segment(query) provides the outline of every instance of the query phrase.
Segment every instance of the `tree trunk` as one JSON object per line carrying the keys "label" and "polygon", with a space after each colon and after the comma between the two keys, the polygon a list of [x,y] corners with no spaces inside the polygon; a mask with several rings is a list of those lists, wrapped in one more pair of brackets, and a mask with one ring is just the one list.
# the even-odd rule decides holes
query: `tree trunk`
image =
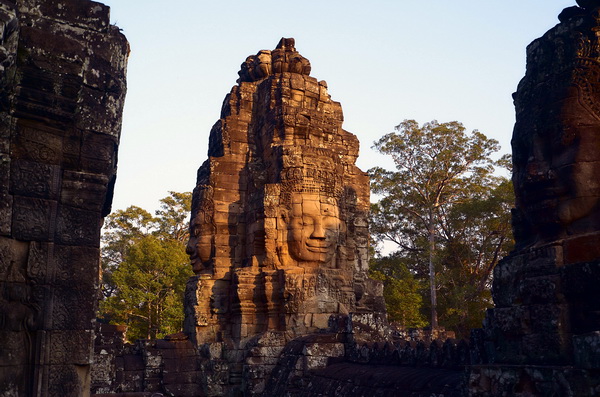
{"label": "tree trunk", "polygon": [[152,301],[148,302],[148,322],[147,339],[153,339],[151,334],[153,325],[152,316]]}
{"label": "tree trunk", "polygon": [[432,330],[437,329],[438,327],[437,304],[437,292],[435,278],[434,255],[435,250],[434,231],[432,222],[429,227],[429,264],[430,280],[431,302],[431,326]]}

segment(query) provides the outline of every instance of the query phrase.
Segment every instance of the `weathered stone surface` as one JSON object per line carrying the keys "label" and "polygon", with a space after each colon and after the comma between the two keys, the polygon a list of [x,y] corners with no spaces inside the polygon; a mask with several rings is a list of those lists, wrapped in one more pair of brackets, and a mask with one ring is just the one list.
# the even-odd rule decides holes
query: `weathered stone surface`
{"label": "weathered stone surface", "polygon": [[479,367],[473,367],[468,381],[469,395],[474,397],[495,396],[513,396],[517,397],[540,396],[594,396],[600,394],[600,388],[591,381],[588,371],[569,367],[535,366],[516,366],[488,365]]}
{"label": "weathered stone surface", "polygon": [[[211,130],[208,161],[199,169],[192,210],[191,237],[188,247],[196,277],[190,280],[186,293],[186,331],[198,344],[226,341],[236,344],[270,330],[286,332],[288,338],[327,328],[329,315],[367,309],[365,302],[375,283],[367,279],[367,214],[369,202],[368,177],[354,165],[358,152],[358,143],[355,136],[343,130],[341,106],[329,98],[326,84],[309,76],[310,63],[296,51],[293,39],[282,39],[276,50],[261,52],[248,58],[242,66],[238,83],[226,98],[220,119]],[[276,358],[286,342],[279,342],[271,353],[271,357]],[[241,350],[234,362],[245,355]]]}
{"label": "weathered stone surface", "polygon": [[[252,361],[272,364],[287,341],[291,338],[327,328],[330,315],[339,313],[384,311],[382,291],[378,283],[368,278],[368,232],[369,188],[367,175],[357,168],[358,142],[354,135],[342,129],[343,116],[340,104],[331,100],[327,92],[327,84],[310,76],[310,63],[296,51],[293,39],[282,39],[274,51],[261,51],[242,63],[238,84],[225,99],[220,119],[210,133],[209,159],[200,167],[192,205],[191,236],[188,249],[196,276],[187,284],[185,332],[198,344],[221,342],[238,346],[228,352],[230,377],[241,377],[241,360],[246,356],[245,345],[255,338],[271,350],[268,357],[252,355]],[[268,331],[284,332],[287,339],[270,346],[261,335]],[[256,380],[266,378],[255,373]],[[252,394],[261,388],[255,385]]]}
{"label": "weathered stone surface", "polygon": [[226,98],[220,119],[211,130],[209,158],[198,171],[198,182],[194,192],[191,228],[192,235],[188,247],[196,277],[188,283],[186,330],[199,344],[229,339],[241,340],[268,330],[286,331],[297,336],[325,328],[330,314],[382,309],[367,300],[376,293],[375,283],[367,278],[367,215],[369,203],[368,177],[354,165],[359,150],[356,137],[342,129],[342,112],[340,104],[331,100],[325,82],[309,77],[310,63],[296,51],[293,39],[282,39],[276,50],[261,52],[248,58],[242,66],[238,83]]}
{"label": "weathered stone surface", "polygon": [[595,357],[600,356],[596,333],[600,331],[600,301],[597,293],[600,276],[600,158],[598,131],[600,127],[600,42],[596,33],[600,27],[599,1],[577,1],[580,6],[565,9],[559,17],[561,23],[530,44],[527,51],[527,71],[515,94],[516,122],[512,141],[514,165],[513,179],[517,204],[512,216],[517,249],[498,264],[494,272],[493,293],[495,308],[488,311],[483,331],[474,334],[474,358],[487,365],[473,367],[469,387],[472,396],[527,395],[597,395],[600,390],[600,377]]}
{"label": "weathered stone surface", "polygon": [[598,142],[597,130],[600,125],[600,84],[597,78],[599,68],[598,63],[600,46],[594,32],[598,24],[595,13],[581,11],[582,15],[568,19],[528,46],[528,64],[527,73],[514,96],[517,116],[513,138],[514,177],[516,204],[514,223],[518,249],[533,245],[540,245],[571,236],[597,232],[600,216],[598,175],[600,171],[600,152],[596,150]]}
{"label": "weathered stone surface", "polygon": [[[96,334],[94,362],[91,383],[92,395],[99,396],[105,395],[114,397],[121,396],[156,396],[168,395],[183,396],[204,396],[202,385],[203,375],[200,369],[200,355],[195,346],[182,334],[171,335],[168,339],[154,341],[140,340],[133,344],[124,344],[124,337],[127,327],[99,324]],[[120,394],[125,391],[125,395]]]}
{"label": "weathered stone surface", "polygon": [[371,396],[394,397],[422,397],[436,395],[452,397],[463,396],[462,383],[463,372],[440,369],[403,367],[404,366],[384,366],[347,363],[338,363],[316,371],[306,386],[299,390],[295,395],[304,397],[323,396],[349,396],[364,397]]}
{"label": "weathered stone surface", "polygon": [[[116,154],[125,89],[125,66],[128,53],[128,44],[117,28],[110,25],[107,6],[88,0],[20,0],[0,2],[0,346],[0,396],[78,396],[88,394],[99,274],[99,228],[110,207],[111,190],[116,170]],[[102,121],[102,125],[90,122],[91,116]],[[103,81],[92,81],[90,75],[100,76]]]}

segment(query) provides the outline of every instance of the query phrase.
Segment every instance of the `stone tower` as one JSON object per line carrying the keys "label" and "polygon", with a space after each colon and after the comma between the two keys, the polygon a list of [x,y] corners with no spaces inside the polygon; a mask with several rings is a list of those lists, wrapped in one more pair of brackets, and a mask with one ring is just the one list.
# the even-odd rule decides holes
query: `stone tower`
{"label": "stone tower", "polygon": [[291,338],[326,328],[330,314],[384,310],[380,286],[368,278],[368,237],[369,177],[355,166],[359,145],[356,136],[342,129],[343,114],[340,104],[331,100],[326,83],[310,76],[310,62],[298,53],[293,39],[281,39],[276,49],[248,57],[241,67],[238,83],[225,98],[220,118],[210,131],[209,158],[200,168],[192,202],[191,235],[188,248],[195,275],[187,284],[185,332],[198,344],[227,341],[238,343],[267,331],[283,331]]}
{"label": "stone tower", "polygon": [[109,8],[101,3],[85,0],[0,0],[0,396],[89,396],[95,322],[99,287],[99,239],[103,217],[110,211],[116,171],[116,162],[125,92],[125,76],[129,45],[117,27],[110,24]]}
{"label": "stone tower", "polygon": [[488,314],[484,325],[483,360],[486,364],[472,371],[470,387],[472,395],[582,396],[600,395],[600,292],[600,123],[600,1],[578,1],[579,6],[567,8],[559,15],[560,23],[527,48],[527,70],[515,93],[516,121],[512,142],[514,163],[513,179],[516,197],[513,219],[516,247],[514,252],[498,264],[494,272],[493,294],[495,306]]}

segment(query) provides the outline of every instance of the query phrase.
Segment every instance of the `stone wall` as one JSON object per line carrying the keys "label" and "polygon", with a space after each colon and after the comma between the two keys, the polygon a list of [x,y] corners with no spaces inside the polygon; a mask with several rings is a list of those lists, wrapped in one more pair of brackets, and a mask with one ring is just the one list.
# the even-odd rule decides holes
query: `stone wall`
{"label": "stone wall", "polygon": [[432,395],[463,396],[464,368],[471,363],[469,343],[452,339],[416,340],[406,341],[400,333],[386,326],[372,326],[379,321],[371,315],[348,316],[339,315],[331,317],[328,332],[309,335],[295,340],[287,344],[264,387],[264,396],[395,396],[423,397]]}
{"label": "stone wall", "polygon": [[117,149],[121,126],[121,115],[125,93],[125,73],[128,45],[118,28],[109,24],[109,8],[99,3],[76,0],[0,0],[0,396],[79,396],[89,394],[95,316],[99,283],[99,240],[102,218],[109,212],[115,178]]}
{"label": "stone wall", "polygon": [[96,340],[96,351],[92,383],[92,390],[96,397],[122,397],[172,395],[181,397],[204,396],[230,396],[233,386],[240,385],[246,395],[257,396],[370,396],[374,395],[424,397],[435,393],[447,396],[463,396],[464,367],[471,363],[470,347],[466,341],[450,339],[420,340],[407,341],[389,329],[374,332],[369,324],[378,321],[371,316],[360,315],[358,319],[344,314],[331,318],[327,329],[287,341],[282,332],[268,332],[247,343],[245,356],[241,361],[238,380],[231,376],[231,350],[223,343],[206,344],[198,348],[182,334],[172,336],[164,340],[140,340],[132,344],[124,344],[124,327],[101,325]]}
{"label": "stone wall", "polygon": [[125,343],[126,327],[102,324],[97,327],[94,361],[91,382],[92,393],[97,396],[108,395],[114,396],[138,394],[151,396],[152,394],[182,396],[203,396],[201,366],[201,356],[195,346],[183,335],[177,335],[161,340],[139,340],[132,344]]}

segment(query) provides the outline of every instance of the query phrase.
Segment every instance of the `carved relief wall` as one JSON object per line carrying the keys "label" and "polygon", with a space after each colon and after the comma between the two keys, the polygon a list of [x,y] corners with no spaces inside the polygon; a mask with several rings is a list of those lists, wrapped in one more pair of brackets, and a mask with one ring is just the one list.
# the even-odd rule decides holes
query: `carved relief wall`
{"label": "carved relief wall", "polygon": [[99,236],[102,218],[109,212],[116,169],[116,154],[121,125],[121,115],[125,91],[125,68],[129,45],[117,28],[109,24],[109,8],[93,1],[60,0],[54,1],[0,1],[0,395],[21,396],[79,396],[89,394],[89,380],[99,273]]}

